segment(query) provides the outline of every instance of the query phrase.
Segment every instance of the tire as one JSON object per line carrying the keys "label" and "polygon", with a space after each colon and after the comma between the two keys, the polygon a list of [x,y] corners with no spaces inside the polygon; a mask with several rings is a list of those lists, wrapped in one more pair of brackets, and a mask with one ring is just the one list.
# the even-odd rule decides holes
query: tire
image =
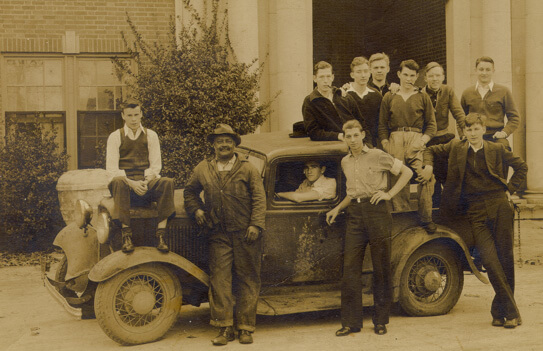
{"label": "tire", "polygon": [[[80,308],[82,313],[81,318],[84,319],[91,319],[95,318],[94,307],[94,297],[95,284],[89,281],[85,290],[81,295],[89,295],[91,296],[90,300],[84,303],[79,305],[75,305],[71,304],[73,307]],[[64,254],[61,259],[58,265],[57,271],[55,273],[55,280],[58,282],[65,282],[65,278],[67,273],[68,263],[66,255]],[[66,298],[78,298],[78,294],[74,291],[65,287],[61,289],[60,288],[59,293]]]}
{"label": "tire", "polygon": [[400,280],[400,293],[399,300],[401,308],[410,316],[429,316],[446,314],[455,306],[462,292],[464,280],[461,264],[455,252],[449,247],[443,244],[434,244],[430,243],[419,248],[410,256],[402,272]]}
{"label": "tire", "polygon": [[147,263],[130,268],[103,282],[99,283],[95,297],[95,309],[96,317],[102,330],[113,340],[124,345],[131,345],[152,342],[162,337],[176,321],[181,304],[181,287],[178,279],[169,268],[157,263]]}

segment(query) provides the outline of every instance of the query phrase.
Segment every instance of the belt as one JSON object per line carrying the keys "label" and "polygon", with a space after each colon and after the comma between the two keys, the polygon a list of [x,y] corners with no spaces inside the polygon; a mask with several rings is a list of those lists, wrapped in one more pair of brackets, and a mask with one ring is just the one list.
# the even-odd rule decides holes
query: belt
{"label": "belt", "polygon": [[393,132],[400,131],[405,131],[416,132],[420,133],[423,131],[419,128],[411,127],[398,127],[400,128],[395,128],[391,131]]}
{"label": "belt", "polygon": [[352,202],[361,203],[365,202],[369,202],[371,198],[369,197],[365,198],[354,198],[350,201]]}

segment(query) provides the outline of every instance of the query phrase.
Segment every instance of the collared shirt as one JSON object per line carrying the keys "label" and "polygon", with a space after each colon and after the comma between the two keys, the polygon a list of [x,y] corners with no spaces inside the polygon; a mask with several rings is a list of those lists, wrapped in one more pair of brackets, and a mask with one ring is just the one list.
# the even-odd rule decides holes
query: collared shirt
{"label": "collared shirt", "polygon": [[390,91],[390,83],[385,78],[385,84],[380,87],[375,84],[373,80],[373,78],[370,78],[367,85],[368,85],[368,87],[372,88],[380,92],[383,96],[388,92]]}
{"label": "collared shirt", "polygon": [[434,109],[436,108],[437,100],[438,95],[441,89],[440,87],[437,91],[435,91],[428,86],[426,86],[426,92],[429,96],[431,101],[434,108]]}
{"label": "collared shirt", "polygon": [[367,86],[363,93],[360,93],[353,88],[351,83],[350,85],[349,83],[350,87],[347,91],[348,92],[355,92],[361,99],[365,97],[368,94],[374,92],[372,93],[376,93],[376,91],[371,89]]}
{"label": "collared shirt", "polygon": [[230,171],[234,165],[237,158],[235,153],[232,158],[226,163],[220,162],[217,159],[217,169],[219,172],[224,171]]}
{"label": "collared shirt", "polygon": [[[146,128],[144,129],[141,124],[138,128],[135,133],[125,124],[122,130],[126,136],[132,140],[136,140],[144,132],[147,136],[149,156],[149,168],[144,171],[145,177],[152,176],[159,178],[162,165],[161,164],[161,158],[159,138],[156,132]],[[110,134],[107,141],[106,170],[108,171],[111,178],[119,176],[126,176],[125,170],[119,169],[119,157],[120,159],[119,149],[121,145],[121,139],[120,130],[118,129]]]}
{"label": "collared shirt", "polygon": [[358,198],[369,198],[375,194],[379,190],[385,191],[388,186],[388,181],[387,172],[397,175],[400,173],[402,165],[401,161],[379,149],[370,149],[364,145],[361,154],[355,156],[351,152],[343,158],[341,162],[342,168],[346,178],[347,196],[353,199]]}
{"label": "collared shirt", "polygon": [[481,143],[481,146],[478,148],[476,148],[473,146],[474,145],[468,142],[469,143],[469,147],[476,153],[480,150],[483,149],[484,143]]}
{"label": "collared shirt", "polygon": [[494,82],[492,81],[487,85],[485,86],[481,85],[477,80],[476,85],[476,89],[479,93],[481,96],[481,98],[485,98],[483,97],[489,92],[487,91],[492,91],[494,86]]}
{"label": "collared shirt", "polygon": [[336,180],[333,178],[329,178],[322,175],[312,184],[306,179],[301,183],[296,192],[303,192],[316,191],[319,195],[318,201],[325,199],[333,199],[336,195]]}

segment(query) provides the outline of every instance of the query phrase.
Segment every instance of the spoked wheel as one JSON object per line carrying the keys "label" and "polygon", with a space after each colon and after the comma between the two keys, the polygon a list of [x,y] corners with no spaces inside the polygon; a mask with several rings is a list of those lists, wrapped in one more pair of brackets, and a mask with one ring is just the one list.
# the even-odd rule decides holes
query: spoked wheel
{"label": "spoked wheel", "polygon": [[408,260],[402,272],[400,283],[400,305],[405,312],[413,316],[424,316],[445,314],[451,310],[457,302],[462,291],[464,279],[459,261],[454,251],[446,245],[440,244],[427,244],[414,252]]}
{"label": "spoked wheel", "polygon": [[149,263],[137,266],[122,272],[107,281],[100,283],[96,292],[95,303],[96,316],[102,329],[110,338],[119,343],[127,345],[145,343],[155,341],[164,335],[176,321],[181,302],[181,287],[178,279],[171,270],[160,264]]}

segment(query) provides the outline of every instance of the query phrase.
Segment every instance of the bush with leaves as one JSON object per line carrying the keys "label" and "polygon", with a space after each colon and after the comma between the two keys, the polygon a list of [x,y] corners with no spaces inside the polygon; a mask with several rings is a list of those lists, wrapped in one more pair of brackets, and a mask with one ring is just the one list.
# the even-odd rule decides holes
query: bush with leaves
{"label": "bush with leaves", "polygon": [[0,145],[0,197],[1,201],[0,212],[0,250],[12,252],[43,250],[51,247],[52,240],[58,231],[64,224],[60,211],[56,187],[58,179],[67,169],[67,163],[68,157],[65,151],[58,151],[58,145],[55,141],[56,136],[55,132],[45,132],[40,123],[14,125],[5,138],[5,143]]}
{"label": "bush with leaves", "polygon": [[177,37],[173,20],[167,43],[146,43],[129,17],[128,22],[131,29],[131,40],[123,32],[123,37],[130,53],[134,59],[137,69],[133,69],[124,61],[120,59],[114,60],[118,76],[127,82],[133,96],[142,102],[144,115],[144,124],[158,133],[161,140],[163,164],[163,174],[174,178],[178,187],[183,186],[197,163],[210,154],[210,148],[205,138],[220,123],[228,123],[237,133],[244,134],[254,132],[257,127],[262,124],[270,113],[270,102],[261,103],[258,98],[259,82],[262,71],[262,65],[258,65],[255,59],[250,65],[237,61],[228,37],[227,13],[219,11],[219,0],[211,0],[211,10],[201,17],[188,0],[184,0],[185,7],[189,10],[192,20],[180,29]]}

